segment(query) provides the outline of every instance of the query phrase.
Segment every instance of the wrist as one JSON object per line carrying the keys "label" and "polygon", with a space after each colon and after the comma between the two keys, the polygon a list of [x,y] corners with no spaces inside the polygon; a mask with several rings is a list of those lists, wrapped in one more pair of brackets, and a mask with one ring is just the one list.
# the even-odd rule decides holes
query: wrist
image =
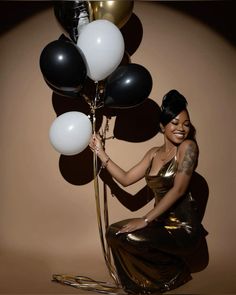
{"label": "wrist", "polygon": [[105,162],[108,157],[108,156],[105,151],[105,150],[102,149],[98,151],[97,154],[97,155],[101,161],[101,162]]}
{"label": "wrist", "polygon": [[106,154],[104,152],[104,156],[100,158],[100,159],[102,163],[102,166],[100,167],[105,168],[107,167],[109,160],[110,162],[110,157]]}

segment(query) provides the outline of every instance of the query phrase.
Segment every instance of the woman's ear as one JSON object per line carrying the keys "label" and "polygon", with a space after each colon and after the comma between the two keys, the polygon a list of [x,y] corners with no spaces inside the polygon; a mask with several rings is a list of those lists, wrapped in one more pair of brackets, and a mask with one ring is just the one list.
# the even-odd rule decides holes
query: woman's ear
{"label": "woman's ear", "polygon": [[164,133],[165,129],[165,128],[161,122],[160,124],[160,128],[162,133]]}

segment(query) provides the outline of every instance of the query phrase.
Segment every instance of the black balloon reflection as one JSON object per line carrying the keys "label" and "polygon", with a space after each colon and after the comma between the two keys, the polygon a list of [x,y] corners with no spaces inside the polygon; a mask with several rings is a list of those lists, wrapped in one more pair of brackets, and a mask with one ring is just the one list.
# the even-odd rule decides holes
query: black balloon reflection
{"label": "black balloon reflection", "polygon": [[118,139],[123,140],[130,142],[142,142],[150,139],[154,137],[160,130],[159,124],[160,114],[160,108],[155,101],[150,99],[146,99],[143,103],[138,106],[134,108],[127,109],[123,109],[119,111],[117,109],[117,116],[115,121],[114,132],[114,137]]}

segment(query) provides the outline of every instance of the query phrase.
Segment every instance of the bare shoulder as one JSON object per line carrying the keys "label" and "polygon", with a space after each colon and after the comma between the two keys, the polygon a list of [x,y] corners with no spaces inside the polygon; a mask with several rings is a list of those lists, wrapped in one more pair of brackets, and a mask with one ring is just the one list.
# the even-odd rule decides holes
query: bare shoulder
{"label": "bare shoulder", "polygon": [[186,140],[182,142],[179,146],[178,151],[179,149],[180,154],[184,154],[188,151],[190,151],[197,154],[198,152],[198,147],[195,141],[188,139],[186,139]]}
{"label": "bare shoulder", "polygon": [[158,151],[159,147],[152,147],[152,148],[148,150],[145,156],[150,159],[151,159],[156,155],[154,154]]}
{"label": "bare shoulder", "polygon": [[198,156],[198,148],[197,143],[191,140],[185,140],[184,142],[180,144],[178,152],[179,152],[179,161],[178,172],[183,172],[188,175],[191,175],[192,171],[196,168]]}

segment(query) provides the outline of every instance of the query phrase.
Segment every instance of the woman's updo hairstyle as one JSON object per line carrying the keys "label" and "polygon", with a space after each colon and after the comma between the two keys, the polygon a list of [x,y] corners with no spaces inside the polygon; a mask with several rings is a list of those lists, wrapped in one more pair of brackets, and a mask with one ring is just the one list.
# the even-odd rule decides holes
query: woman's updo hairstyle
{"label": "woman's updo hairstyle", "polygon": [[183,95],[178,92],[179,91],[172,89],[174,90],[171,90],[164,96],[162,101],[161,110],[160,123],[164,126],[166,125],[173,119],[181,112],[187,108],[187,101]]}

